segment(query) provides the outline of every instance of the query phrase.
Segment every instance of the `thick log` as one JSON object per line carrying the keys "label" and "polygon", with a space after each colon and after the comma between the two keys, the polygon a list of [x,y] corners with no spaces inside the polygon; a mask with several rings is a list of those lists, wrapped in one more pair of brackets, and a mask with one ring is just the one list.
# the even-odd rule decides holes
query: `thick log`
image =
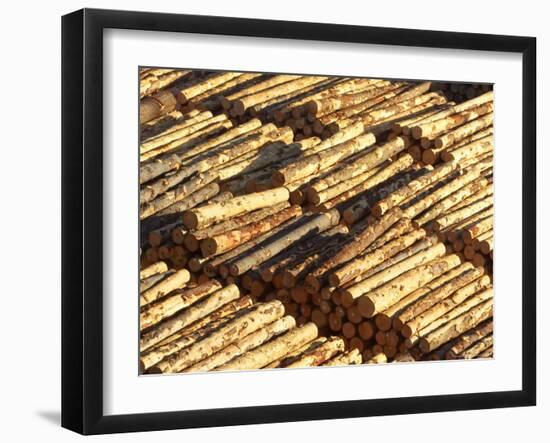
{"label": "thick log", "polygon": [[283,202],[288,201],[289,197],[289,191],[285,188],[276,188],[267,191],[250,194],[243,196],[234,198],[226,202],[212,204],[191,210],[184,213],[183,218],[183,222],[188,229],[201,229],[215,223],[251,211]]}
{"label": "thick log", "polygon": [[154,263],[146,268],[141,270],[140,271],[140,280],[143,280],[156,274],[165,273],[168,269],[168,267],[166,263],[162,261],[161,261]]}
{"label": "thick log", "polygon": [[253,267],[259,265],[288,247],[292,244],[308,236],[325,231],[330,228],[337,225],[340,217],[338,211],[331,211],[326,213],[317,215],[312,217],[304,223],[298,225],[284,236],[267,243],[260,248],[241,258],[232,263],[229,268],[231,275],[236,276],[241,275]]}
{"label": "thick log", "polygon": [[318,366],[330,359],[339,353],[344,351],[344,341],[338,337],[332,337],[312,351],[304,353],[298,360],[286,366],[288,368],[300,368],[314,366]]}
{"label": "thick log", "polygon": [[190,275],[188,271],[184,269],[182,269],[171,275],[146,291],[140,294],[140,307],[145,306],[167,295],[174,290],[184,287],[190,279]]}
{"label": "thick log", "polygon": [[157,327],[143,335],[140,341],[140,350],[145,350],[160,342],[171,335],[208,315],[212,313],[224,305],[238,298],[240,294],[238,287],[234,283],[215,292],[205,299],[162,323]]}
{"label": "thick log", "polygon": [[469,244],[473,242],[474,238],[479,237],[480,235],[492,230],[493,226],[493,216],[489,216],[478,221],[462,230],[462,236],[466,244]]}
{"label": "thick log", "polygon": [[300,78],[300,76],[292,75],[275,75],[269,78],[264,79],[250,86],[240,90],[230,95],[221,98],[221,103],[224,109],[229,110],[231,106],[233,101],[246,96],[258,93],[259,92],[290,81]]}
{"label": "thick log", "polygon": [[139,292],[141,293],[145,291],[153,286],[165,278],[173,274],[176,271],[170,270],[166,271],[159,274],[155,274],[143,280],[140,280],[139,287]]}
{"label": "thick log", "polygon": [[426,336],[421,338],[418,345],[421,351],[425,353],[429,352],[437,348],[446,342],[460,335],[466,331],[474,327],[491,316],[493,311],[493,303],[491,298],[482,302],[455,318],[446,323]]}
{"label": "thick log", "polygon": [[200,245],[203,256],[207,256],[218,255],[234,248],[264,233],[269,231],[290,219],[297,217],[302,214],[302,209],[298,206],[292,206],[259,221],[251,223],[240,229],[233,230],[202,240]]}
{"label": "thick log", "polygon": [[222,287],[221,283],[215,280],[209,280],[208,282],[164,298],[158,302],[150,305],[140,312],[140,331],[147,329],[165,319],[203,299],[214,292],[220,290]]}
{"label": "thick log", "polygon": [[429,263],[419,266],[400,275],[393,280],[379,287],[360,298],[357,305],[360,312],[363,317],[369,318],[383,311],[397,302],[415,290],[457,265],[460,261],[459,257],[455,255],[450,255],[445,257],[436,259]]}
{"label": "thick log", "polygon": [[225,324],[208,336],[194,344],[171,355],[148,370],[153,373],[180,372],[219,351],[243,337],[258,330],[266,325],[275,321],[284,315],[284,308],[281,302],[274,300],[270,302],[259,304],[246,313]]}
{"label": "thick log", "polygon": [[191,372],[210,371],[255,348],[270,340],[274,337],[286,332],[295,327],[296,323],[292,316],[285,316],[252,333],[233,343],[207,358],[185,369],[184,372]]}

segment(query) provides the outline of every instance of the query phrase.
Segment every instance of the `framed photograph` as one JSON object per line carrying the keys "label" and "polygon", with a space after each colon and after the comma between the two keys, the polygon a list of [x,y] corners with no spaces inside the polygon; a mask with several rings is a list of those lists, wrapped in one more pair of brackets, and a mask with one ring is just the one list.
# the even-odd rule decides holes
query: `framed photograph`
{"label": "framed photograph", "polygon": [[536,404],[536,313],[535,38],[231,18],[84,9],[62,17],[63,298],[62,303],[62,426],[83,434],[93,434],[506,407]]}

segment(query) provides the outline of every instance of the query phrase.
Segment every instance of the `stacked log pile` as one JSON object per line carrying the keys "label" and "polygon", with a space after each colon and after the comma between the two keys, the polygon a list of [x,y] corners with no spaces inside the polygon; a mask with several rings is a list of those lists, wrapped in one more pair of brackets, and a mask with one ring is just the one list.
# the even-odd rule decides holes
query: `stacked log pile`
{"label": "stacked log pile", "polygon": [[248,369],[491,357],[492,353],[493,147],[493,93],[484,85],[458,88],[453,85],[365,79],[148,69],[141,73],[140,200],[141,238],[140,313],[142,370],[148,373]]}

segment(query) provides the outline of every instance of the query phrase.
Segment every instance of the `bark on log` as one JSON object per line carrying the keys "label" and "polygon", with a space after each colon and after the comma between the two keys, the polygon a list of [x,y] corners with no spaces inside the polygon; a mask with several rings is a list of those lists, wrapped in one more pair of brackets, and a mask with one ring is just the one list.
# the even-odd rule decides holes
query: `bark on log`
{"label": "bark on log", "polygon": [[451,212],[443,216],[436,219],[432,224],[434,230],[441,231],[450,226],[468,218],[471,216],[493,206],[493,196],[489,194],[489,196],[475,202],[467,206]]}
{"label": "bark on log", "polygon": [[344,266],[333,272],[329,276],[329,283],[335,287],[339,287],[351,280],[355,277],[390,258],[398,253],[411,246],[417,241],[425,237],[426,233],[423,229],[417,229],[401,237],[387,243],[383,246],[376,250],[347,262]]}
{"label": "bark on log", "polygon": [[146,268],[141,270],[140,271],[140,280],[143,280],[156,274],[162,273],[167,271],[168,267],[166,263],[162,261],[161,261],[154,263]]}
{"label": "bark on log", "polygon": [[418,345],[421,351],[425,353],[429,352],[437,348],[446,342],[460,335],[466,331],[474,327],[491,316],[493,311],[493,302],[491,298],[482,302],[433,331],[424,337],[420,338]]}
{"label": "bark on log", "polygon": [[183,242],[188,250],[194,252],[199,250],[201,240],[211,237],[243,227],[255,222],[262,220],[289,207],[289,202],[283,202],[272,206],[244,214],[244,215],[232,218],[202,229],[191,232],[186,232]]}
{"label": "bark on log", "polygon": [[342,366],[349,365],[362,364],[363,361],[361,353],[358,349],[354,349],[350,351],[337,356],[324,363],[323,366]]}
{"label": "bark on log", "polygon": [[285,188],[275,188],[275,189],[234,198],[226,202],[218,203],[201,207],[185,212],[183,216],[183,222],[188,229],[201,229],[222,220],[226,220],[232,217],[251,211],[287,201],[289,197],[289,191]]}
{"label": "bark on log", "polygon": [[302,346],[314,339],[318,333],[317,326],[313,323],[308,323],[303,326],[298,328],[294,328],[285,334],[257,348],[252,350],[229,362],[215,369],[217,370],[235,370],[260,369],[281,358],[293,350]]}
{"label": "bark on log", "polygon": [[473,268],[473,265],[469,262],[465,262],[450,269],[449,271],[429,282],[425,285],[402,299],[397,303],[385,310],[382,314],[392,319],[392,326],[395,331],[400,331],[404,324],[409,321],[417,315],[422,312],[422,306],[415,304],[427,295],[441,287],[456,277]]}
{"label": "bark on log", "polygon": [[348,261],[354,258],[367,248],[379,237],[401,218],[402,212],[398,209],[390,212],[373,224],[369,226],[360,233],[356,235],[352,242],[347,244],[337,253],[325,261],[310,274],[306,278],[306,286],[309,292],[318,292],[321,288],[322,284],[328,276],[327,272],[335,267]]}
{"label": "bark on log", "polygon": [[165,319],[203,299],[214,292],[220,290],[222,287],[221,283],[215,280],[210,280],[205,283],[165,298],[156,303],[150,305],[140,312],[140,331],[147,329]]}
{"label": "bark on log", "polygon": [[190,279],[190,275],[188,271],[183,268],[146,291],[140,294],[140,307],[145,306],[167,295],[174,290],[184,287]]}
{"label": "bark on log", "polygon": [[398,262],[382,271],[367,278],[349,287],[342,291],[342,302],[346,305],[352,305],[353,301],[376,288],[385,284],[400,275],[425,263],[443,256],[446,251],[444,244],[438,243],[418,252],[410,257]]}
{"label": "bark on log", "polygon": [[[279,186],[296,181],[302,178],[316,173],[331,166],[344,159],[371,146],[375,143],[375,137],[371,134],[363,134],[331,148],[320,151],[323,153],[314,153],[298,160],[298,161],[273,173],[272,180],[273,184]],[[316,150],[315,146],[312,150]]]}
{"label": "bark on log", "polygon": [[281,302],[275,300],[270,302],[259,304],[248,312],[223,325],[207,337],[192,345],[183,349],[163,360],[148,370],[153,373],[180,372],[219,351],[223,349],[240,338],[254,332],[268,324],[273,322],[280,318],[284,315],[284,308]]}
{"label": "bark on log", "polygon": [[185,369],[184,372],[191,372],[210,371],[259,346],[270,340],[274,337],[286,332],[295,327],[296,323],[292,316],[285,316],[252,333],[233,343],[207,358]]}
{"label": "bark on log", "polygon": [[448,359],[454,359],[459,358],[460,354],[476,342],[480,340],[493,332],[493,320],[488,320],[479,324],[479,325],[472,329],[459,336],[455,344],[446,352],[445,357]]}
{"label": "bark on log", "polygon": [[432,262],[419,266],[400,275],[393,280],[379,287],[360,298],[357,303],[358,308],[360,312],[364,317],[369,318],[388,308],[415,290],[457,265],[460,261],[459,257],[455,255],[450,255],[445,257],[434,260]]}
{"label": "bark on log", "polygon": [[179,214],[189,209],[200,206],[202,204],[209,201],[219,195],[220,189],[219,185],[216,183],[209,183],[209,184],[201,188],[182,199],[160,211],[154,214],[155,217],[170,217],[179,216]]}
{"label": "bark on log", "polygon": [[284,236],[266,244],[260,249],[256,250],[232,263],[229,268],[231,275],[236,276],[241,275],[253,267],[258,265],[269,259],[299,240],[311,235],[322,232],[338,224],[339,218],[340,217],[338,211],[330,211],[330,212],[314,216],[304,223],[297,226]]}
{"label": "bark on log", "polygon": [[435,138],[434,141],[434,146],[439,149],[445,147],[450,146],[458,141],[490,126],[493,124],[493,112],[485,114],[478,118],[455,129]]}
{"label": "bark on log", "polygon": [[301,368],[305,367],[318,366],[335,356],[337,354],[344,351],[344,341],[338,337],[331,337],[324,343],[312,351],[308,352],[303,355],[296,361],[286,366],[288,368]]}
{"label": "bark on log", "polygon": [[140,124],[142,124],[175,110],[177,106],[177,101],[173,93],[168,90],[160,91],[152,96],[147,96],[140,100],[139,117]]}
{"label": "bark on log", "polygon": [[180,313],[162,323],[157,327],[143,335],[140,341],[140,347],[142,351],[147,349],[158,343],[178,331],[190,325],[196,321],[212,313],[224,305],[238,298],[240,294],[238,287],[234,283],[217,291],[204,300],[192,306]]}
{"label": "bark on log", "polygon": [[291,206],[269,217],[259,221],[251,223],[240,229],[233,230],[214,236],[203,239],[200,245],[203,257],[218,255],[234,248],[262,234],[271,230],[292,218],[298,217],[303,212],[300,206]]}
{"label": "bark on log", "polygon": [[476,268],[452,280],[442,287],[434,291],[416,303],[413,308],[417,312],[421,312],[403,326],[400,333],[406,338],[410,337],[457,306],[472,295],[490,285],[490,278],[482,275],[484,271],[483,268]]}
{"label": "bark on log", "polygon": [[206,79],[186,88],[178,90],[176,94],[176,98],[181,105],[185,105],[188,101],[201,94],[207,91],[217,87],[241,75],[241,72],[226,72],[224,73],[214,74]]}

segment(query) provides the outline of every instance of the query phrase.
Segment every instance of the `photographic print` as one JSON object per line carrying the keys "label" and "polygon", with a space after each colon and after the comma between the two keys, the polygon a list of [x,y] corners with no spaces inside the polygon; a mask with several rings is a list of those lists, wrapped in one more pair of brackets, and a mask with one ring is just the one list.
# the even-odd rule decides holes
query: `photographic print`
{"label": "photographic print", "polygon": [[138,73],[140,138],[139,151],[140,258],[139,307],[140,375],[401,363],[493,358],[493,84],[244,72],[228,72],[142,66]]}

